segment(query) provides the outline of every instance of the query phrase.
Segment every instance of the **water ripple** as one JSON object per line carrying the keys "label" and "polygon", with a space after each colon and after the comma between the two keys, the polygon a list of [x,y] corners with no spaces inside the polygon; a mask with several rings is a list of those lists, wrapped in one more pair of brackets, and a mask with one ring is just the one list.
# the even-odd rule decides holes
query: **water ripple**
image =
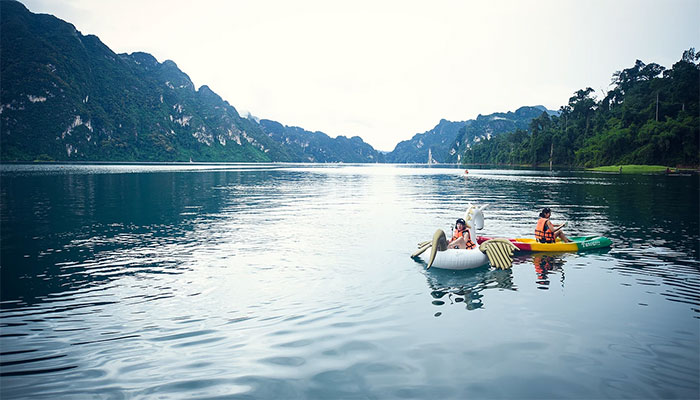
{"label": "water ripple", "polygon": [[[2,240],[0,318],[0,396],[10,398],[372,398],[655,397],[694,398],[698,392],[700,285],[697,180],[560,172],[471,169],[467,179],[462,169],[450,167],[335,165],[203,165],[0,166],[0,230]],[[569,234],[603,234],[613,239],[612,249],[579,253],[517,254],[511,270],[440,271],[408,258],[418,241],[427,240],[438,227],[448,231],[455,218],[463,215],[469,203],[487,204],[485,235],[512,237],[531,236],[541,206],[552,206],[555,222],[566,221]]]}

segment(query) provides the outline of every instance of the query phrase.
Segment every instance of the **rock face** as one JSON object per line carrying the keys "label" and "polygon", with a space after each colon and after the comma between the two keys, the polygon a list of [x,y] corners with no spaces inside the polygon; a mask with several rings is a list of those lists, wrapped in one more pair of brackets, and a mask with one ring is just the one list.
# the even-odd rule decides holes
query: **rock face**
{"label": "rock face", "polygon": [[[31,13],[19,2],[1,0],[0,64],[2,80],[0,91],[0,158],[4,161],[58,160],[69,161],[289,161],[346,162],[378,162],[382,155],[360,139],[340,137],[333,139],[321,132],[312,133],[304,131],[288,135],[266,132],[257,121],[241,117],[235,109],[205,85],[196,90],[189,77],[171,60],[160,63],[148,53],[115,54],[94,35],[84,36],[72,25],[53,16]],[[305,143],[306,149],[301,152],[295,142]]]}

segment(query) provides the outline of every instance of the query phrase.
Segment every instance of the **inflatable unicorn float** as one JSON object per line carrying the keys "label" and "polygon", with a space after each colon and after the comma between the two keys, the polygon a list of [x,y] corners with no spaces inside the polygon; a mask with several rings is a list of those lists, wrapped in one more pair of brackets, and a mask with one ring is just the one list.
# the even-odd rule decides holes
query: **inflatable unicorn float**
{"label": "inflatable unicorn float", "polygon": [[[427,267],[455,270],[473,269],[487,264],[500,269],[511,268],[513,252],[519,249],[510,240],[497,238],[485,241],[475,248],[471,249],[460,249],[448,248],[448,243],[444,230],[438,229],[433,236],[432,240],[418,243],[419,249],[410,256],[414,259],[424,253],[427,249],[431,249]],[[466,227],[473,241],[477,241],[476,230],[484,228],[484,216],[483,211],[488,205],[478,207],[470,204],[465,214]]]}

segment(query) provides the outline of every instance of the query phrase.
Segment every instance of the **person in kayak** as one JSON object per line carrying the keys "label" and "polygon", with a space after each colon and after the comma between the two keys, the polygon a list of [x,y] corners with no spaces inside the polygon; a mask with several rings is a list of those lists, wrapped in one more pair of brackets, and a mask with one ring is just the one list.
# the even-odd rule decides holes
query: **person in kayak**
{"label": "person in kayak", "polygon": [[566,224],[566,222],[557,226],[553,225],[549,219],[551,215],[551,210],[546,206],[539,215],[540,216],[535,229],[535,237],[538,242],[543,243],[552,243],[556,242],[556,238],[560,238],[563,242],[567,243],[572,242],[565,235],[562,229]]}
{"label": "person in kayak", "polygon": [[464,219],[460,218],[456,220],[455,229],[453,236],[448,244],[448,248],[461,249],[472,249],[476,247],[476,244],[472,241],[471,237],[470,232],[466,227],[466,223]]}

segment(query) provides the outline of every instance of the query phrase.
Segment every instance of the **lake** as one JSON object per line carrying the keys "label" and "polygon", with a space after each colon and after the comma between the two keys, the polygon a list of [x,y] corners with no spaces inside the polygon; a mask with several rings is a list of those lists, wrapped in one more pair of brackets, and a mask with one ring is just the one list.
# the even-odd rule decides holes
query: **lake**
{"label": "lake", "polygon": [[[244,164],[58,165],[1,165],[0,196],[1,212],[0,395],[3,399],[110,398],[682,398],[700,398],[700,221],[698,176],[628,175],[567,171],[464,169],[437,166]],[[484,236],[532,237],[540,208],[550,206],[554,224],[568,220],[567,235],[599,234],[612,238],[613,248],[577,253],[516,253],[512,270],[479,269],[452,272],[430,268],[409,257],[418,242],[430,239],[436,228],[447,230],[470,204],[486,205]]]}

